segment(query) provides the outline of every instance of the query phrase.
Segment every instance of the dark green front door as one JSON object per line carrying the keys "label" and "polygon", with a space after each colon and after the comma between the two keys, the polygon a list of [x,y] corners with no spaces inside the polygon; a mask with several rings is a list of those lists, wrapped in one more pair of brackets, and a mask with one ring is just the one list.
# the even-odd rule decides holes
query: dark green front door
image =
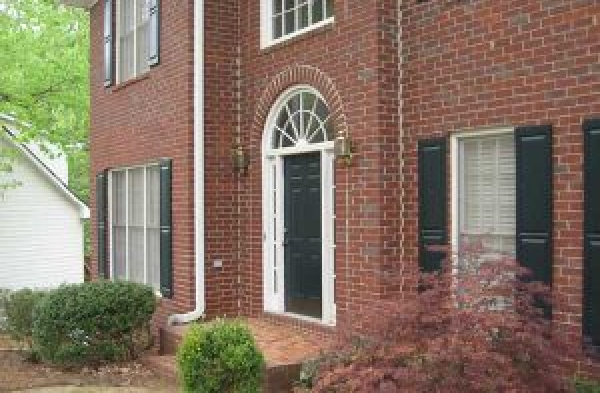
{"label": "dark green front door", "polygon": [[321,211],[322,207],[321,194],[321,153],[312,153],[284,157],[284,186],[285,276],[285,307],[287,312],[318,318],[322,318],[322,220]]}

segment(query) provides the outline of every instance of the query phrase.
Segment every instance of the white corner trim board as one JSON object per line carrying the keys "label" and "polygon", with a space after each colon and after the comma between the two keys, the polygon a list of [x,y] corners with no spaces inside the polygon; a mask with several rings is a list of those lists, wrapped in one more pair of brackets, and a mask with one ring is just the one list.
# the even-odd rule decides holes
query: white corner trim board
{"label": "white corner trim board", "polygon": [[194,310],[185,314],[174,314],[168,317],[168,325],[189,323],[203,317],[205,312],[205,288],[204,265],[205,250],[204,205],[204,77],[204,0],[194,0],[194,110],[194,189],[195,201],[194,205],[195,263],[195,291],[196,301]]}

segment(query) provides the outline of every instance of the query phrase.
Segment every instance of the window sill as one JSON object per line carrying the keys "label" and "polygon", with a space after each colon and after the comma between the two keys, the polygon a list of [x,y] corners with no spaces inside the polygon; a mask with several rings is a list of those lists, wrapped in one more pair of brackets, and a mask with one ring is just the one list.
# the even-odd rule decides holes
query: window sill
{"label": "window sill", "polygon": [[111,92],[116,92],[126,88],[127,87],[138,83],[144,80],[149,79],[150,70],[149,70],[131,79],[129,79],[116,85],[111,88]]}
{"label": "window sill", "polygon": [[301,30],[295,32],[274,40],[272,40],[261,46],[261,53],[268,53],[278,48],[286,46],[297,42],[323,33],[323,32],[333,30],[334,22],[335,21],[333,17],[330,18]]}

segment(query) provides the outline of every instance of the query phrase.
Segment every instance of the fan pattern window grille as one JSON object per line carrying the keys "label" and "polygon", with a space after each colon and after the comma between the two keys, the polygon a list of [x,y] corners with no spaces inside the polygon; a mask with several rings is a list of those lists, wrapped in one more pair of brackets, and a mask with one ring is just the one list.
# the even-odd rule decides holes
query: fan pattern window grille
{"label": "fan pattern window grille", "polygon": [[313,92],[309,91],[300,91],[292,95],[281,108],[277,115],[274,130],[275,134],[271,146],[274,149],[296,147],[300,147],[310,144],[316,144],[326,142],[333,140],[333,130],[332,121],[329,110],[323,99]]}

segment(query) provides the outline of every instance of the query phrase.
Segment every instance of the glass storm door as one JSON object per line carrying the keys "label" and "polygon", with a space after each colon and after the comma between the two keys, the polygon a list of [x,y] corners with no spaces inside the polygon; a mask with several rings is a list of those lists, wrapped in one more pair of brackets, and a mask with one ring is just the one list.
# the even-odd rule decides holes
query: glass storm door
{"label": "glass storm door", "polygon": [[322,318],[322,204],[321,181],[321,152],[288,156],[284,157],[284,229],[285,311],[296,314],[317,318]]}

